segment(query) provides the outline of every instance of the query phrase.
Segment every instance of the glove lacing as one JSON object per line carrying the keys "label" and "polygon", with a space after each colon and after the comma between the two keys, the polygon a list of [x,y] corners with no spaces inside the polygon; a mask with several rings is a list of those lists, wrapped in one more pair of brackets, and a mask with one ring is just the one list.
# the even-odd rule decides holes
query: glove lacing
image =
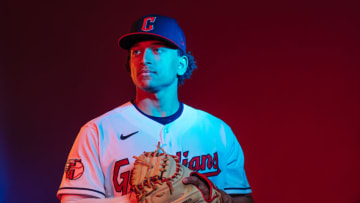
{"label": "glove lacing", "polygon": [[[150,169],[154,168],[154,166],[149,162],[141,158],[134,156],[132,157],[136,159],[135,165],[136,164],[141,164],[146,166],[147,168],[145,179],[139,184],[138,185],[134,185],[133,189],[138,194],[138,200],[141,201],[147,196],[157,189],[156,183],[157,184],[161,184],[166,183],[169,188],[170,192],[170,194],[172,193],[174,189],[171,181],[179,175],[181,170],[179,158],[176,156],[166,154],[166,153],[160,146],[160,141],[157,146],[157,149],[153,152],[144,152],[145,157],[156,157],[163,156],[165,157],[160,160],[162,160],[161,167],[159,170],[160,171],[160,175],[156,175],[151,177],[149,177]],[[169,156],[173,158],[176,162],[176,169],[175,173],[171,176],[167,178],[164,178],[163,175],[166,170],[168,164]],[[150,188],[151,188],[151,191],[146,193],[145,188],[145,187]],[[132,179],[137,179],[137,177],[132,177]],[[162,153],[159,153],[161,149]]]}

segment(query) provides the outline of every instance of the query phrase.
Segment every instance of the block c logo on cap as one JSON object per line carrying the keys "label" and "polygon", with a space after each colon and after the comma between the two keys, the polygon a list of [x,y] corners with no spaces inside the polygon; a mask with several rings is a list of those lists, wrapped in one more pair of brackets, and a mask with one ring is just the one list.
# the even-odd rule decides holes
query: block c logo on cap
{"label": "block c logo on cap", "polygon": [[155,27],[151,24],[155,24],[154,23],[156,19],[156,17],[148,17],[144,18],[143,24],[141,30],[146,32],[149,31],[153,30],[154,28]]}

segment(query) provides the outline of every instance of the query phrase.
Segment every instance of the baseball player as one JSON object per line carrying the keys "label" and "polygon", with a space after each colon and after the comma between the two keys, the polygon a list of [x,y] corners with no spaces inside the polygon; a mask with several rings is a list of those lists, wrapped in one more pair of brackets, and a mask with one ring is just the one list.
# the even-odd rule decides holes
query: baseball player
{"label": "baseball player", "polygon": [[[62,181],[56,196],[64,202],[136,202],[135,195],[131,195],[129,184],[131,171],[135,160],[131,158],[147,151],[153,151],[158,142],[167,153],[178,156],[181,164],[208,177],[221,191],[223,202],[252,202],[251,191],[244,169],[244,157],[241,147],[229,126],[221,120],[205,112],[191,107],[179,101],[178,96],[178,87],[185,79],[190,78],[192,72],[196,67],[194,59],[186,50],[186,43],[184,33],[174,18],[157,15],[147,15],[139,19],[133,24],[131,32],[120,37],[119,46],[129,51],[129,57],[127,68],[136,87],[136,98],[86,123],[81,129],[75,141],[68,157]],[[183,183],[196,185],[205,195],[209,194],[207,185],[195,175],[184,179]]]}

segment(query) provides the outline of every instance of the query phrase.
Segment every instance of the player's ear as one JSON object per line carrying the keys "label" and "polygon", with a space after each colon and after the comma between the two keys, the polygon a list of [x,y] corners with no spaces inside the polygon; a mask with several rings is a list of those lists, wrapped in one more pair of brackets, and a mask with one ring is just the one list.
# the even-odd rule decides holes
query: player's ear
{"label": "player's ear", "polygon": [[179,59],[179,65],[177,73],[179,75],[184,75],[188,67],[188,59],[186,55],[182,55],[184,56],[180,56]]}

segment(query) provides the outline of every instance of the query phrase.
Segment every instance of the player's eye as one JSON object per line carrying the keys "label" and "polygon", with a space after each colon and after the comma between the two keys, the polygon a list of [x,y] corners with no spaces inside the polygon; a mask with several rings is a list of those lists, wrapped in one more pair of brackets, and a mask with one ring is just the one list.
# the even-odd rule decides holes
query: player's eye
{"label": "player's eye", "polygon": [[139,50],[132,50],[132,55],[136,55],[135,56],[140,54],[142,52]]}
{"label": "player's eye", "polygon": [[154,53],[159,54],[163,52],[163,49],[159,47],[155,47],[152,49]]}

